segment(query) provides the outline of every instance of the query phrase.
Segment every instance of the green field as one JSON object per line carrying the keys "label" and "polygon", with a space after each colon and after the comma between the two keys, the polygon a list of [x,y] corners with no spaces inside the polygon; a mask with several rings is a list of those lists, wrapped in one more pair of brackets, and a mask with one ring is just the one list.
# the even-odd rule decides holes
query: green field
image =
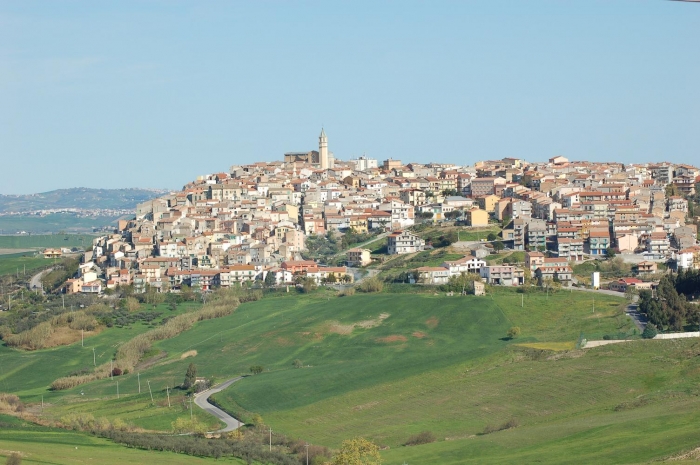
{"label": "green field", "polygon": [[242,460],[227,458],[216,460],[166,452],[150,451],[128,448],[105,439],[98,438],[87,434],[46,428],[25,426],[11,418],[0,415],[2,422],[19,423],[16,429],[0,428],[0,456],[3,460],[12,451],[22,453],[22,464],[41,464],[72,465],[78,463],[86,463],[110,465],[160,463],[179,465],[219,463],[244,464]]}
{"label": "green field", "polygon": [[51,234],[33,235],[0,235],[0,249],[32,249],[55,248],[71,248],[73,247],[84,248],[91,245],[96,236],[87,234]]}
{"label": "green field", "polygon": [[27,216],[23,215],[11,216],[0,216],[0,230],[4,234],[13,234],[22,231],[33,233],[56,233],[63,231],[74,233],[81,233],[90,232],[95,228],[101,228],[110,225],[115,225],[120,216],[103,216],[85,217],[67,213],[56,213],[43,216]]}
{"label": "green field", "polygon": [[52,264],[54,260],[46,259],[42,255],[37,256],[32,252],[24,252],[26,253],[6,254],[0,254],[0,275],[20,273],[20,276],[24,276],[24,271],[28,272]]}
{"label": "green field", "polygon": [[[171,391],[173,407],[167,408],[165,387],[179,384],[190,361],[197,365],[199,375],[223,380],[245,372],[255,363],[266,367],[262,374],[246,378],[215,397],[222,406],[245,419],[257,412],[277,432],[335,448],[342,440],[362,434],[389,448],[382,453],[386,463],[496,463],[519,462],[564,463],[635,463],[665,457],[697,447],[700,370],[700,343],[694,340],[638,341],[586,350],[569,350],[582,334],[591,341],[607,334],[633,332],[629,320],[620,313],[624,299],[595,294],[596,312],[592,313],[592,294],[560,291],[548,297],[540,293],[520,294],[510,289],[497,289],[487,297],[387,293],[336,298],[324,294],[272,297],[241,305],[233,315],[198,323],[193,329],[154,346],[164,356],[141,369],[142,394],[138,394],[137,378],[133,373],[119,378],[121,398],[117,400],[115,381],[104,380],[52,394],[44,386],[86,357],[79,345],[31,354],[0,350],[0,391],[18,392],[26,401],[36,401],[42,393],[47,400],[46,417],[59,418],[69,412],[89,412],[98,417],[119,418],[149,429],[168,429],[171,421],[188,413],[185,398]],[[425,430],[435,433],[437,443],[410,447],[401,446],[411,435]],[[90,341],[109,351],[124,334],[110,329]],[[518,427],[482,435],[487,426],[495,427],[511,420]],[[523,334],[513,341],[503,337],[510,326],[520,326]],[[145,379],[152,383],[154,403],[145,389]],[[194,350],[199,354],[182,360],[182,354]],[[305,367],[293,369],[292,362],[299,359]]]}

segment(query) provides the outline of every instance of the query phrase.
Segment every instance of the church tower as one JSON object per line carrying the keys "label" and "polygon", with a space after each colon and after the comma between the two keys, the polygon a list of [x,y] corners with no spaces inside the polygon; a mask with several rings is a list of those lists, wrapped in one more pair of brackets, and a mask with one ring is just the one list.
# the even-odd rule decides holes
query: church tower
{"label": "church tower", "polygon": [[322,127],[322,131],[319,137],[319,156],[320,168],[324,170],[329,168],[329,164],[328,145],[327,138],[325,132]]}

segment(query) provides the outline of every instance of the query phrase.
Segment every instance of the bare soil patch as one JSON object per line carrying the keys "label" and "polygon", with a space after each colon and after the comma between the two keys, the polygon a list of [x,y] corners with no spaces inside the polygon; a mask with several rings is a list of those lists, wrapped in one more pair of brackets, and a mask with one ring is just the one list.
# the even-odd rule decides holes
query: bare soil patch
{"label": "bare soil patch", "polygon": [[412,334],[413,337],[421,339],[427,337],[427,335],[426,333],[419,331],[417,331],[413,333]]}
{"label": "bare soil patch", "polygon": [[198,355],[198,354],[197,350],[189,350],[191,351],[184,352],[180,357],[181,360],[190,357],[194,357]]}
{"label": "bare soil patch", "polygon": [[434,317],[431,317],[427,320],[425,322],[426,326],[427,326],[432,329],[438,326],[439,322],[439,319],[433,316]]}
{"label": "bare soil patch", "polygon": [[384,320],[388,318],[391,315],[387,313],[381,313],[377,318],[369,320],[364,320],[359,322],[346,324],[342,324],[338,322],[331,322],[328,331],[332,333],[344,335],[350,335],[355,328],[369,329],[381,325]]}

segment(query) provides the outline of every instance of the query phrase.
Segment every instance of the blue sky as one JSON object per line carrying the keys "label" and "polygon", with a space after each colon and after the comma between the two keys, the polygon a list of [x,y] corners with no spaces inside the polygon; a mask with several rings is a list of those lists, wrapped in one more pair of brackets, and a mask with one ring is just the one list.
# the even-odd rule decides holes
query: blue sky
{"label": "blue sky", "polygon": [[143,1],[12,1],[0,1],[0,194],[30,193],[68,187],[180,187],[200,174],[226,170],[231,164],[280,159],[284,152],[315,149],[322,124],[326,128],[330,149],[342,160],[362,155],[422,162],[439,161],[462,163],[513,156],[540,161],[559,154],[575,159],[628,162],[663,160],[700,163],[700,54],[700,4],[653,0],[578,0],[399,2]]}

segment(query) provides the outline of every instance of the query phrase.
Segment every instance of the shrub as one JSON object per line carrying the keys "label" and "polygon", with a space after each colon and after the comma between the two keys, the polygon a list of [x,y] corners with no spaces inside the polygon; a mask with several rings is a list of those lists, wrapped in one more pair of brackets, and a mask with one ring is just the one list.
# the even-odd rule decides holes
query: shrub
{"label": "shrub", "polygon": [[432,432],[428,431],[424,431],[415,435],[410,436],[408,440],[403,444],[406,446],[411,446],[431,443],[436,441],[436,437]]}
{"label": "shrub", "polygon": [[496,432],[513,428],[519,426],[518,419],[512,418],[499,426],[487,425],[484,429],[482,433],[484,435]]}
{"label": "shrub", "polygon": [[259,365],[254,365],[249,368],[249,369],[254,375],[262,373],[264,369],[263,366]]}
{"label": "shrub", "polygon": [[342,297],[351,296],[355,294],[355,289],[350,287],[350,288],[343,289],[343,290],[338,293],[338,297]]}
{"label": "shrub", "polygon": [[507,332],[507,336],[509,339],[513,339],[517,337],[521,334],[521,331],[519,327],[511,327]]}
{"label": "shrub", "polygon": [[371,277],[373,278],[368,278],[363,281],[358,285],[356,287],[358,291],[366,293],[381,292],[384,286],[383,282],[377,277]]}
{"label": "shrub", "polygon": [[303,366],[303,364],[301,360],[297,359],[295,359],[292,365],[293,365],[294,368],[302,368]]}
{"label": "shrub", "polygon": [[112,370],[112,375],[115,376],[120,376],[124,373],[123,372],[120,368],[116,367]]}
{"label": "shrub", "polygon": [[6,463],[8,465],[21,465],[22,461],[22,457],[20,453],[16,452],[12,452],[7,458]]}
{"label": "shrub", "polygon": [[658,333],[658,331],[655,325],[651,323],[647,324],[647,325],[642,333],[642,338],[647,339],[653,339]]}

